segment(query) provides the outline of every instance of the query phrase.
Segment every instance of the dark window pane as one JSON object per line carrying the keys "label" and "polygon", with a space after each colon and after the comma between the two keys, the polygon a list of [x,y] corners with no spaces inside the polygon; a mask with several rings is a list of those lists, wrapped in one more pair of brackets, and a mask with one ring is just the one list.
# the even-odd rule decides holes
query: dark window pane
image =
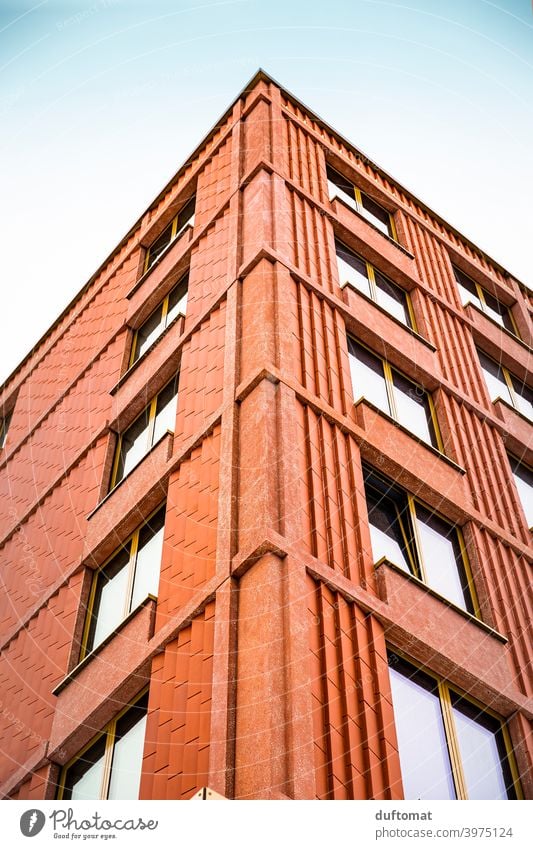
{"label": "dark window pane", "polygon": [[411,323],[407,303],[407,297],[404,291],[375,270],[375,275],[377,298],[377,303],[393,316],[406,325],[411,327]]}
{"label": "dark window pane", "polygon": [[168,309],[166,321],[167,326],[172,322],[177,315],[181,314],[185,315],[187,302],[188,290],[188,275],[186,278],[181,280],[169,294]]}
{"label": "dark window pane", "polygon": [[493,320],[512,333],[516,336],[516,331],[512,322],[508,308],[489,293],[484,290],[484,297],[485,301],[484,310],[486,314],[490,316]]}
{"label": "dark window pane", "polygon": [[0,417],[0,448],[3,448],[5,444],[8,431],[12,414],[11,413],[4,417]]}
{"label": "dark window pane", "polygon": [[398,417],[398,421],[414,434],[427,443],[437,447],[437,441],[430,410],[429,400],[424,390],[397,372],[393,372],[393,380]]}
{"label": "dark window pane", "polygon": [[396,664],[390,667],[390,675],[395,723],[398,743],[403,786],[405,799],[456,799],[442,716],[436,685],[431,679],[406,664]]}
{"label": "dark window pane", "polygon": [[97,576],[97,581],[87,645],[87,653],[99,645],[106,637],[116,629],[124,617],[128,579],[128,567],[130,552],[130,545],[126,548],[121,550],[106,567],[100,570]]}
{"label": "dark window pane", "polygon": [[162,305],[159,306],[144,323],[137,332],[136,343],[133,362],[139,359],[142,355],[152,344],[158,337],[162,331],[163,327],[162,318]]}
{"label": "dark window pane", "polygon": [[120,448],[120,453],[115,483],[116,484],[124,478],[144,456],[148,450],[149,406],[143,412],[125,432],[122,436]]}
{"label": "dark window pane", "polygon": [[392,231],[389,213],[378,204],[365,194],[361,193],[363,207],[361,213],[375,226],[385,234],[392,237]]}
{"label": "dark window pane", "polygon": [[177,225],[175,238],[178,238],[187,226],[193,226],[194,222],[195,206],[196,199],[194,195],[184,206],[180,211],[177,218]]}
{"label": "dark window pane", "polygon": [[516,798],[500,722],[477,709],[474,705],[452,693],[452,708],[459,746],[459,751],[469,799],[484,800],[512,799]]}
{"label": "dark window pane", "polygon": [[339,282],[342,287],[348,283],[369,297],[371,293],[366,264],[361,258],[345,248],[342,244],[337,242],[336,247],[337,262],[339,275]]}
{"label": "dark window pane", "polygon": [[521,463],[513,457],[509,458],[514,479],[526,518],[527,523],[530,528],[533,527],[533,473],[528,467]]}
{"label": "dark window pane", "polygon": [[146,724],[147,697],[143,697],[138,703],[130,708],[117,722],[115,741],[113,751],[110,782],[107,799],[138,799],[139,791]]}
{"label": "dark window pane", "polygon": [[382,364],[381,360],[349,338],[348,343],[349,357],[354,398],[356,402],[361,396],[365,398],[381,410],[390,415],[390,410]]}
{"label": "dark window pane", "polygon": [[140,529],[132,597],[130,606],[131,610],[135,609],[149,594],[157,596],[164,534],[165,508],[162,508],[153,518]]}
{"label": "dark window pane", "polygon": [[329,192],[329,196],[332,201],[337,195],[353,209],[357,209],[353,184],[328,165],[327,170],[327,176]]}
{"label": "dark window pane", "polygon": [[384,480],[379,489],[372,485],[373,478],[366,478],[365,485],[373,558],[375,563],[383,557],[408,572],[414,573],[412,556],[413,546],[405,494],[395,492],[389,487],[387,495],[383,490],[387,489]]}
{"label": "dark window pane", "polygon": [[80,757],[67,770],[63,792],[63,800],[69,800],[96,799],[100,798],[103,773],[106,736],[105,734]]}
{"label": "dark window pane", "polygon": [[482,303],[478,295],[476,287],[473,281],[468,276],[464,274],[458,269],[454,268],[454,273],[463,305],[470,303],[472,303],[482,309],[483,307]]}
{"label": "dark window pane", "polygon": [[150,247],[148,252],[147,269],[151,267],[166,248],[170,244],[172,231],[172,224],[169,224],[161,234]]}
{"label": "dark window pane", "polygon": [[420,504],[416,504],[416,511],[420,541],[428,585],[438,592],[445,598],[471,613],[474,611],[469,589],[458,537],[455,528],[430,512]]}

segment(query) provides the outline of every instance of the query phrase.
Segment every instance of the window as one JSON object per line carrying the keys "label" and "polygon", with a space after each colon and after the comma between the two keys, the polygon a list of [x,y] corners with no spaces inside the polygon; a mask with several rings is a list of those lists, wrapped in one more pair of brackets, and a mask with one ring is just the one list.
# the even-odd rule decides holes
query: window
{"label": "window", "polygon": [[12,413],[10,413],[5,416],[0,416],[0,450],[5,446],[7,435],[12,415]]}
{"label": "window", "polygon": [[136,466],[167,430],[174,431],[177,403],[178,381],[178,374],[158,394],[130,426],[126,431],[119,436],[115,457],[111,482],[111,489],[115,486]]}
{"label": "window", "polygon": [[459,290],[463,306],[472,303],[502,327],[506,329],[514,335],[519,336],[518,332],[510,312],[508,308],[478,284],[457,268],[453,267],[455,277]]}
{"label": "window", "polygon": [[409,296],[406,292],[384,276],[371,265],[340,242],[336,240],[336,253],[340,284],[343,289],[345,285],[350,285],[374,301],[385,310],[407,326],[414,329],[414,324]]}
{"label": "window", "polygon": [[393,220],[391,214],[350,182],[333,168],[327,165],[327,177],[330,201],[338,197],[354,210],[364,217],[384,234],[395,240],[396,236]]}
{"label": "window", "polygon": [[90,595],[82,643],[81,660],[107,638],[121,623],[126,616],[135,609],[150,595],[157,596],[163,543],[165,516],[164,505],[150,519],[137,529],[130,539],[94,574]]}
{"label": "window", "polygon": [[508,456],[514,480],[527,522],[529,528],[533,528],[533,471],[527,466],[508,454]]}
{"label": "window", "polygon": [[479,350],[478,355],[491,400],[494,401],[500,398],[508,403],[529,419],[533,419],[533,390],[509,372],[506,367],[497,363]]}
{"label": "window", "polygon": [[374,563],[384,558],[398,567],[421,580],[443,597],[469,613],[477,614],[477,603],[464,543],[460,529],[449,524],[414,498],[371,469],[364,467],[364,475],[370,534]]}
{"label": "window", "polygon": [[63,769],[59,787],[58,800],[137,799],[139,794],[148,700],[148,692],[144,694],[130,705],[106,726],[102,733],[94,740]]}
{"label": "window", "polygon": [[171,222],[163,231],[147,250],[144,271],[145,272],[153,265],[171,243],[181,235],[187,227],[191,227],[194,225],[195,205],[196,199],[194,195],[181,209]]}
{"label": "window", "polygon": [[348,349],[354,397],[356,400],[363,397],[404,426],[423,441],[442,451],[442,447],[431,397],[419,386],[389,366],[388,362],[378,357],[348,336]]}
{"label": "window", "polygon": [[501,720],[456,692],[446,683],[436,679],[394,655],[390,655],[389,666],[393,705],[405,799],[516,799],[521,795],[508,732]]}
{"label": "window", "polygon": [[170,292],[143,324],[135,333],[133,341],[130,362],[130,366],[142,356],[178,315],[185,315],[186,309],[188,289],[188,273],[179,282]]}

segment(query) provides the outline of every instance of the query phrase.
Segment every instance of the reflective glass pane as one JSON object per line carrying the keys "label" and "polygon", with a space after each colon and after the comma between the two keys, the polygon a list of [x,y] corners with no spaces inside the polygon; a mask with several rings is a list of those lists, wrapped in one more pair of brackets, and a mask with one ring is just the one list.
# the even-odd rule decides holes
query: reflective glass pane
{"label": "reflective glass pane", "polygon": [[459,751],[469,799],[484,800],[493,800],[515,798],[515,793],[507,761],[507,756],[500,724],[497,720],[481,712],[473,705],[458,697],[454,697],[452,709],[459,746]]}
{"label": "reflective glass pane", "polygon": [[523,464],[511,457],[509,459],[514,479],[526,518],[527,524],[531,529],[533,526],[533,472]]}
{"label": "reflective glass pane", "polygon": [[355,198],[354,187],[350,182],[335,170],[328,166],[327,173],[329,196],[331,200],[338,196],[348,205],[355,210],[357,209]]}
{"label": "reflective glass pane", "polygon": [[354,398],[357,402],[362,396],[388,415],[390,410],[382,364],[381,360],[373,355],[366,349],[360,346],[349,338],[349,358]]}
{"label": "reflective glass pane", "polygon": [[146,697],[131,708],[127,712],[117,723],[111,770],[108,799],[138,799],[142,765],[142,761],[146,724]]}
{"label": "reflective glass pane", "polygon": [[393,372],[393,381],[398,420],[403,425],[410,431],[424,441],[437,448],[437,442],[431,416],[429,401],[427,395],[423,389],[396,372]]}
{"label": "reflective glass pane", "polygon": [[361,258],[354,254],[339,243],[336,243],[336,250],[339,278],[339,282],[341,287],[348,283],[369,297],[371,293],[366,264]]}
{"label": "reflective glass pane", "polygon": [[392,693],[395,724],[398,743],[403,786],[405,799],[456,799],[439,699],[433,682],[407,665],[389,667]]}
{"label": "reflective glass pane", "polygon": [[160,305],[139,329],[137,333],[134,357],[133,362],[139,359],[142,355],[152,344],[158,337],[163,329],[162,318],[162,305]]}
{"label": "reflective glass pane", "polygon": [[172,224],[169,224],[165,229],[149,248],[147,264],[147,269],[151,267],[171,242]]}
{"label": "reflective glass pane", "polygon": [[428,585],[447,599],[465,610],[473,613],[473,607],[469,591],[458,537],[455,529],[420,505],[416,503],[416,511],[419,535]]}
{"label": "reflective glass pane", "polygon": [[92,800],[100,798],[103,771],[106,735],[104,735],[70,766],[66,773],[63,794],[63,800],[80,800],[87,799]]}
{"label": "reflective glass pane", "polygon": [[360,211],[372,224],[385,234],[392,237],[392,231],[389,213],[378,204],[366,195],[361,192],[362,200],[362,208]]}
{"label": "reflective glass pane", "polygon": [[150,594],[157,597],[163,544],[165,513],[164,507],[147,523],[139,531],[139,542],[135,568],[135,573],[130,610],[134,609]]}
{"label": "reflective glass pane", "polygon": [[463,304],[473,303],[481,309],[484,307],[478,295],[476,287],[473,281],[467,276],[454,267],[454,273],[460,294],[461,300]]}
{"label": "reflective glass pane", "polygon": [[401,512],[401,506],[378,490],[366,485],[366,495],[373,559],[376,563],[383,557],[408,572],[413,571],[410,565],[408,542],[411,538],[406,508]]}
{"label": "reflective glass pane", "polygon": [[155,444],[168,430],[174,433],[176,420],[178,380],[177,374],[171,382],[160,392],[157,398],[156,414],[152,444]]}
{"label": "reflective glass pane", "polygon": [[166,320],[167,327],[179,314],[185,315],[186,310],[188,291],[188,279],[180,281],[180,282],[169,294],[168,310]]}
{"label": "reflective glass pane", "polygon": [[485,301],[484,310],[486,314],[490,316],[493,320],[512,333],[516,336],[516,332],[512,322],[508,308],[489,293],[484,290],[484,297]]}
{"label": "reflective glass pane", "polygon": [[98,645],[111,633],[116,629],[124,617],[125,611],[125,603],[128,580],[128,569],[130,546],[115,556],[111,562],[98,573],[87,647],[87,651],[90,651]]}
{"label": "reflective glass pane", "polygon": [[144,456],[147,452],[148,448],[149,412],[149,406],[143,412],[127,430],[123,433],[120,445],[120,453],[115,484],[124,478],[137,464]]}
{"label": "reflective glass pane", "polygon": [[521,383],[515,376],[511,376],[511,379],[515,394],[515,406],[523,415],[530,419],[533,419],[533,390],[524,383]]}
{"label": "reflective glass pane", "polygon": [[478,351],[479,358],[480,362],[491,400],[494,401],[498,398],[500,398],[508,403],[513,404],[509,390],[502,371],[499,365],[491,359],[485,356],[482,352]]}
{"label": "reflective glass pane", "polygon": [[188,226],[194,226],[195,204],[196,199],[194,195],[180,211],[178,215],[175,238],[178,238],[181,234]]}
{"label": "reflective glass pane", "polygon": [[382,276],[379,272],[375,271],[376,291],[376,295],[377,303],[393,316],[406,325],[411,327],[411,323],[407,303],[406,293],[386,278]]}

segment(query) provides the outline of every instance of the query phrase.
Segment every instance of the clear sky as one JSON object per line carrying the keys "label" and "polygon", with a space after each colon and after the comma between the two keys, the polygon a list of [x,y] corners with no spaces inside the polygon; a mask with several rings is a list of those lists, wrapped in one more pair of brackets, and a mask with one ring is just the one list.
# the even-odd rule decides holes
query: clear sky
{"label": "clear sky", "polygon": [[533,21],[531,0],[327,0],[151,0],[0,0],[0,122],[1,217],[0,382],[8,375],[96,269],[260,66],[413,192],[519,278],[533,286]]}

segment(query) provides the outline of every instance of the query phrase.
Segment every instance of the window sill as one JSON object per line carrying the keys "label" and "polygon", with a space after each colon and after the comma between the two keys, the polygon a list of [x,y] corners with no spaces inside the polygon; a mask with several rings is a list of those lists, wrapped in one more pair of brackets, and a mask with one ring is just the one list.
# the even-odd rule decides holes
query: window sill
{"label": "window sill", "polygon": [[119,389],[127,380],[130,376],[138,367],[142,363],[146,360],[148,356],[167,335],[169,332],[177,323],[181,318],[185,319],[186,313],[180,311],[172,321],[153,342],[150,346],[122,375],[110,391],[110,395],[114,396]]}
{"label": "window sill", "polygon": [[374,300],[355,286],[350,281],[346,281],[343,283],[339,284],[342,291],[347,287],[371,304],[382,314],[390,319],[398,326],[403,329],[412,336],[427,347],[433,352],[437,350],[436,346],[428,340],[388,311]]}
{"label": "window sill", "polygon": [[508,410],[515,414],[521,420],[525,422],[529,425],[533,424],[533,419],[530,418],[523,413],[517,408],[508,401],[504,399],[498,396],[492,400],[493,405],[500,404],[504,406]]}
{"label": "window sill", "polygon": [[335,204],[337,203],[341,204],[343,208],[348,210],[356,216],[360,220],[366,224],[391,244],[400,250],[404,255],[413,260],[415,259],[414,255],[390,235],[385,234],[382,230],[371,222],[363,215],[348,204],[339,196],[335,194],[334,198],[329,198],[335,212]]}
{"label": "window sill", "polygon": [[466,475],[466,470],[439,450],[419,437],[393,418],[363,396],[354,401],[354,407],[358,408],[361,403],[365,404],[373,411],[381,416],[412,439],[432,453],[462,475]]}
{"label": "window sill", "polygon": [[[120,488],[149,456],[152,455],[156,448],[169,436],[173,439],[174,433],[168,429],[152,446],[148,452],[143,456],[124,478],[115,485],[86,517],[88,522],[93,517]],[[170,448],[169,455],[170,456],[171,449]]]}
{"label": "window sill", "polygon": [[75,679],[80,672],[113,640],[115,636],[123,630],[130,621],[132,621],[143,608],[149,605],[155,606],[157,602],[157,597],[149,593],[143,601],[138,604],[136,608],[129,613],[110,634],[89,653],[58,683],[52,692],[52,695],[58,696],[61,692],[71,681]]}
{"label": "window sill", "polygon": [[448,599],[432,588],[417,577],[406,571],[396,564],[383,557],[373,565],[376,572],[384,566],[402,576],[416,585],[423,591],[439,601],[462,616],[473,624],[492,636],[500,642],[504,644],[508,642],[507,638],[473,614],[465,610]]}
{"label": "window sill", "polygon": [[187,224],[182,232],[172,240],[149,268],[142,274],[133,287],[128,293],[126,297],[131,298],[149,276],[160,264],[173,247],[181,241],[182,241],[185,235],[189,233],[189,241],[194,228],[192,224]]}
{"label": "window sill", "polygon": [[485,312],[476,304],[472,301],[468,301],[462,304],[468,315],[472,310],[475,315],[479,315],[486,320],[496,329],[497,329],[510,339],[522,346],[527,352],[531,351],[530,347],[515,333],[509,330],[494,319],[489,314]]}

